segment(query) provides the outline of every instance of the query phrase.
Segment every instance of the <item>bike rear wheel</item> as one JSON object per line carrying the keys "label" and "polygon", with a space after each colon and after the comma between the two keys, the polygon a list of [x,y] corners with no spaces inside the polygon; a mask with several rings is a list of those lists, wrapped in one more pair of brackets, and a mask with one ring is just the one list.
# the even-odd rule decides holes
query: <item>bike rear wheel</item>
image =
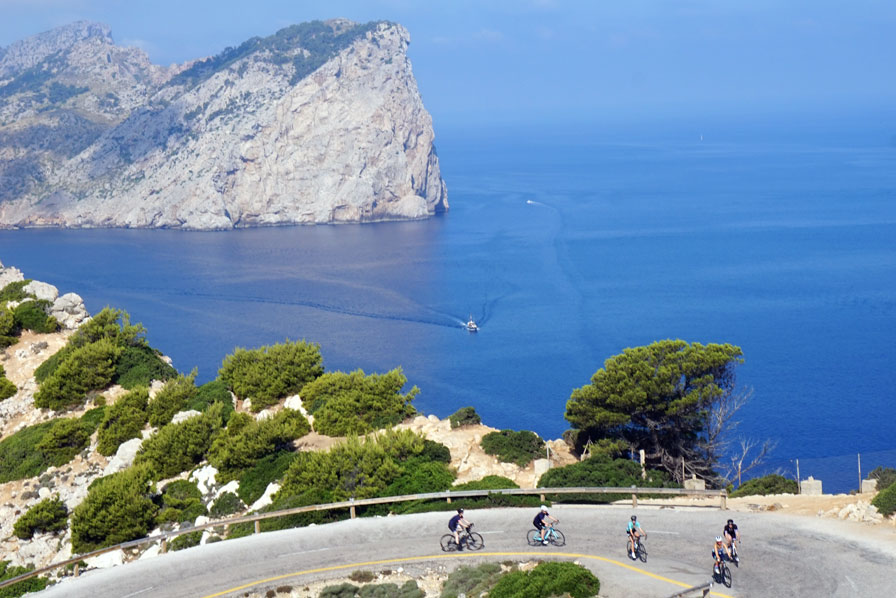
{"label": "bike rear wheel", "polygon": [[527,541],[530,546],[534,546],[541,545],[541,540],[540,531],[535,529],[527,531]]}
{"label": "bike rear wheel", "polygon": [[456,551],[458,547],[455,541],[453,534],[446,534],[441,537],[440,543],[441,547],[444,552],[449,552]]}
{"label": "bike rear wheel", "polygon": [[647,551],[643,543],[639,543],[638,550],[636,554],[640,561],[646,563],[647,561]]}
{"label": "bike rear wheel", "polygon": [[470,532],[465,541],[466,547],[471,550],[478,550],[484,547],[484,542],[483,538],[480,534],[475,532]]}
{"label": "bike rear wheel", "polygon": [[564,546],[566,542],[564,534],[560,531],[556,529],[553,529],[546,534],[546,538],[552,545],[557,546]]}

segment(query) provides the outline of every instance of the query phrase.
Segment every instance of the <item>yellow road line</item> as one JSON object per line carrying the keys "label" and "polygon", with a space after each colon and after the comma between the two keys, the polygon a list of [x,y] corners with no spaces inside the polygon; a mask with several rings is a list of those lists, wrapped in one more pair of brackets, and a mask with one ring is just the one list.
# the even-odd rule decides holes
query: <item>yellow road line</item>
{"label": "yellow road line", "polygon": [[[294,577],[318,573],[369,566],[441,559],[471,558],[485,556],[544,556],[578,558],[600,561],[619,566],[649,577],[685,588],[692,587],[685,583],[640,569],[629,564],[608,558],[584,554],[574,553],[542,552],[485,552],[483,553],[453,554],[441,554],[426,556],[397,558],[330,566],[290,573],[259,580],[202,597],[203,598],[216,598],[255,586]],[[734,598],[731,596],[711,591],[711,595],[721,598]]]}

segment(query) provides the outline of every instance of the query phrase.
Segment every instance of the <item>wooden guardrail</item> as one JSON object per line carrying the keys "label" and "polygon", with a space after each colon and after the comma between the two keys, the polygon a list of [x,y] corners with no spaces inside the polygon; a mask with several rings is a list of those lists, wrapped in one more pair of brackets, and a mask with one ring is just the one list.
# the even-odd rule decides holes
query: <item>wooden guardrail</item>
{"label": "wooden guardrail", "polygon": [[254,533],[260,533],[260,521],[268,519],[309,512],[349,508],[351,518],[356,518],[356,507],[419,500],[446,500],[450,503],[454,500],[487,496],[491,494],[514,495],[539,495],[544,502],[546,495],[569,494],[614,494],[631,495],[633,508],[638,506],[638,495],[694,496],[701,497],[719,497],[721,510],[727,509],[727,490],[705,490],[674,488],[614,487],[574,487],[570,488],[520,488],[481,490],[446,491],[442,492],[362,499],[305,506],[258,514],[212,521],[207,523],[113,545],[75,556],[67,560],[49,565],[0,582],[0,589],[56,569],[73,565],[75,577],[79,575],[79,565],[81,561],[113,551],[130,549],[146,544],[160,542],[161,553],[166,552],[168,541],[180,535],[222,526],[228,527],[243,523],[254,523]]}

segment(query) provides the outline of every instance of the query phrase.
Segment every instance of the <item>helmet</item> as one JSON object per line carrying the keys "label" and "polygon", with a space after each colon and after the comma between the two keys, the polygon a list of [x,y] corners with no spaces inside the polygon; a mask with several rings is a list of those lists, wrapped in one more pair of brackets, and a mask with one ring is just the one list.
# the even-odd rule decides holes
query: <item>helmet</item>
{"label": "helmet", "polygon": [[721,543],[723,540],[721,536],[717,536],[715,539],[716,544],[717,543]]}
{"label": "helmet", "polygon": [[728,523],[729,525],[734,523],[733,520],[734,519],[728,519],[727,521],[727,525]]}
{"label": "helmet", "polygon": [[458,508],[457,511],[458,514],[460,514],[464,512],[464,509],[462,508]]}
{"label": "helmet", "polygon": [[543,505],[539,508],[544,512],[547,512],[548,510],[547,506]]}
{"label": "helmet", "polygon": [[635,521],[637,520],[637,516],[636,515],[632,515],[631,517],[631,521]]}

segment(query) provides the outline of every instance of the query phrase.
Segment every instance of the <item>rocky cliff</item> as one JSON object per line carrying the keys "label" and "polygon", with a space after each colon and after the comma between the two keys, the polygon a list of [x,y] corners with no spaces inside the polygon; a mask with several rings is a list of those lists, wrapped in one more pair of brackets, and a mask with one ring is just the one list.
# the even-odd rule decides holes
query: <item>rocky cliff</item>
{"label": "rocky cliff", "polygon": [[0,226],[121,227],[158,227],[212,229],[269,225],[375,221],[424,218],[448,208],[446,187],[441,178],[431,119],[422,103],[406,52],[410,35],[401,25],[383,22],[360,25],[343,20],[297,24],[266,38],[254,38],[211,58],[169,67],[154,66],[140,49],[116,47],[106,26],[80,22],[0,48]]}

